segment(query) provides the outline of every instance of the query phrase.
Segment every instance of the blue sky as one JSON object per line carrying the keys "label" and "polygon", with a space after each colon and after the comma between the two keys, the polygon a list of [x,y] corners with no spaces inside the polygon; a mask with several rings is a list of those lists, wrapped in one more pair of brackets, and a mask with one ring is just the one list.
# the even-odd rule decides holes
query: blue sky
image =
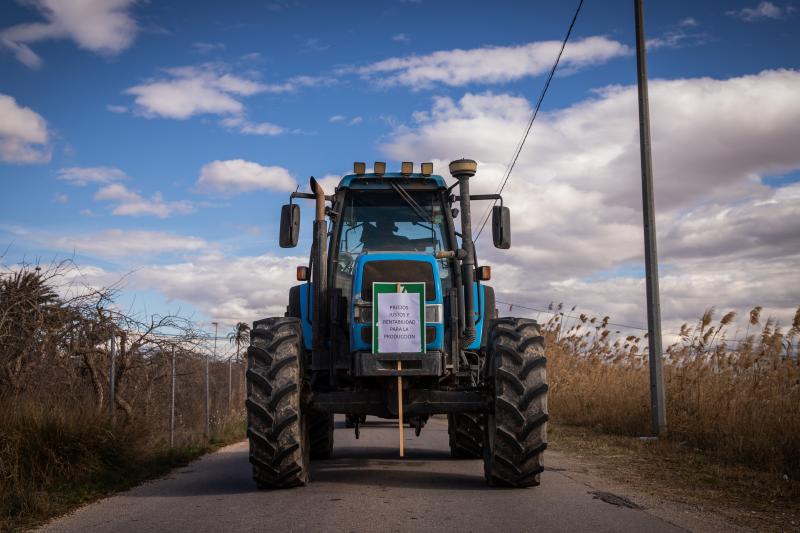
{"label": "blue sky", "polygon": [[[387,160],[391,171],[402,160],[433,160],[441,170],[449,159],[474,156],[481,165],[482,188],[493,190],[520,134],[575,7],[572,2],[302,2],[92,2],[5,1],[0,9],[0,104],[6,125],[0,127],[0,244],[9,247],[3,263],[76,255],[88,283],[110,283],[131,270],[123,299],[153,312],[180,306],[204,320],[245,321],[281,311],[297,257],[307,255],[307,237],[295,251],[277,249],[277,210],[295,183],[304,186],[311,174],[332,183],[356,161]],[[791,3],[746,1],[738,2],[645,2],[650,74],[653,81],[654,153],[667,320],[690,320],[711,305],[739,310],[761,303],[785,320],[800,301],[796,274],[800,113],[797,103],[800,14]],[[586,1],[562,64],[507,193],[515,220],[515,247],[507,253],[479,247],[495,266],[499,292],[539,307],[553,301],[626,320],[642,320],[641,244],[636,145],[636,109],[630,98],[635,71],[632,3]]]}

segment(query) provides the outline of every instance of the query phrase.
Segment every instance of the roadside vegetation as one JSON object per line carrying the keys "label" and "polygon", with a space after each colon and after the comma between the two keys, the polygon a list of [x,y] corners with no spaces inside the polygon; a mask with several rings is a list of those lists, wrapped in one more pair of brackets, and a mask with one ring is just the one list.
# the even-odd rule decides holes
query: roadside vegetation
{"label": "roadside vegetation", "polygon": [[[737,342],[726,341],[726,329],[735,317],[730,312],[715,322],[713,310],[707,311],[694,327],[684,325],[678,342],[667,348],[664,365],[668,425],[670,438],[704,450],[726,460],[800,479],[800,367],[797,356],[797,339],[800,334],[800,308],[789,328],[782,328],[769,318],[761,325],[760,308],[755,308],[750,315],[751,332]],[[549,336],[548,365],[550,380],[550,406],[554,417],[562,423],[591,427],[610,433],[634,436],[648,435],[650,426],[649,369],[647,362],[646,338],[635,337],[619,338],[609,329],[608,318],[598,319],[582,316],[567,332],[560,333],[560,315],[546,324]]]}
{"label": "roadside vegetation", "polygon": [[[753,506],[787,504],[800,516],[800,366],[798,359],[798,338],[800,334],[800,308],[791,324],[784,328],[770,318],[763,319],[760,306],[750,311],[743,337],[730,341],[728,330],[733,327],[735,313],[727,313],[716,319],[714,309],[707,310],[695,325],[684,325],[676,342],[667,348],[664,360],[668,436],[658,442],[641,441],[639,437],[650,435],[650,401],[646,335],[625,337],[612,330],[609,317],[595,318],[582,315],[575,320],[558,313],[545,325],[548,344],[549,407],[555,427],[554,436],[564,447],[596,459],[611,452],[606,461],[619,473],[638,463],[640,472],[667,485],[700,488],[708,498],[713,491],[725,495],[719,500],[733,505],[748,499]],[[625,465],[613,461],[624,456]]]}
{"label": "roadside vegetation", "polygon": [[[116,289],[83,286],[76,266],[68,262],[42,268],[30,267],[0,272],[0,530],[30,527],[87,501],[134,485],[184,463],[223,443],[242,438],[244,430],[242,365],[213,360],[210,365],[211,436],[205,436],[205,359],[208,353],[208,339],[191,321],[176,315],[139,317],[126,313],[115,303]],[[171,433],[172,371],[173,352],[175,356],[175,425]],[[115,342],[113,376],[110,363],[112,337]]]}
{"label": "roadside vegetation", "polygon": [[[140,317],[125,312],[115,303],[116,289],[81,285],[78,268],[68,262],[40,268],[34,266],[0,272],[0,530],[29,527],[92,499],[123,489],[187,462],[214,447],[244,436],[243,365],[217,359],[210,364],[211,436],[205,435],[205,361],[210,349],[208,337],[190,321],[177,315]],[[604,461],[618,474],[638,464],[644,480],[664,478],[703,490],[697,501],[719,494],[719,501],[735,505],[753,498],[765,505],[783,504],[794,513],[800,503],[800,367],[798,363],[799,309],[791,325],[781,327],[755,307],[748,316],[743,338],[728,339],[735,316],[731,312],[716,318],[712,308],[693,325],[685,325],[664,356],[669,436],[655,444],[638,440],[649,433],[649,379],[645,337],[622,336],[611,326],[609,317],[567,317],[558,310],[545,327],[548,344],[549,403],[556,445]],[[229,336],[237,362],[248,337],[247,324],[240,323]],[[171,433],[173,354],[175,358],[175,424]],[[114,374],[110,368],[112,338],[116,341]]]}

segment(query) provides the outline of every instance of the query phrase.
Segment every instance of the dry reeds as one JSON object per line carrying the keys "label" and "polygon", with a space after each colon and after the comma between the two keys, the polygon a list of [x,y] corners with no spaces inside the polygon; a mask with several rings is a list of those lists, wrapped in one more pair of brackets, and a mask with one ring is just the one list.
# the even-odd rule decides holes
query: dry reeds
{"label": "dry reeds", "polygon": [[[737,341],[727,340],[726,332],[736,315],[728,312],[715,324],[713,308],[706,311],[695,326],[683,325],[678,342],[669,347],[664,357],[669,437],[705,451],[722,460],[739,463],[800,479],[800,367],[797,356],[797,338],[800,333],[800,308],[796,314],[792,326],[785,331],[770,318],[761,324],[761,307],[756,307],[750,312],[748,329],[744,338]],[[649,431],[649,378],[645,339],[635,336],[622,337],[608,329],[608,316],[601,320],[581,315],[574,326],[562,334],[562,317],[557,315],[547,323],[549,376],[551,385],[549,402],[554,419],[563,423],[592,427],[606,432],[627,435],[646,435]],[[750,335],[751,326],[761,327]]]}

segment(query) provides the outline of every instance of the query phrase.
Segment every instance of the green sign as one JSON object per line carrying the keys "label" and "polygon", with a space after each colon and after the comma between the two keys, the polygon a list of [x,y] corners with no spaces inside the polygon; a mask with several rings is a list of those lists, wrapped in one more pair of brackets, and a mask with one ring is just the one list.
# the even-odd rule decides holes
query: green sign
{"label": "green sign", "polygon": [[425,349],[425,282],[398,283],[384,282],[374,282],[373,286],[372,337],[372,353],[423,353]]}

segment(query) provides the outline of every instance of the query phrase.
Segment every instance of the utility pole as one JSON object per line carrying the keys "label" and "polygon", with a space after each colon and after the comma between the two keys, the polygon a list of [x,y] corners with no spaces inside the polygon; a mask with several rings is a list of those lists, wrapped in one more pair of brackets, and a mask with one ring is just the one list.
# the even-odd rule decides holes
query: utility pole
{"label": "utility pole", "polygon": [[170,448],[174,448],[175,417],[176,372],[176,357],[174,344],[171,349],[172,361],[172,377],[171,398],[170,421]]}
{"label": "utility pole", "polygon": [[116,341],[114,332],[112,333],[110,343],[110,359],[109,382],[110,393],[109,410],[113,421],[115,417],[115,380],[116,382],[115,357]]}
{"label": "utility pole", "polygon": [[[206,427],[205,431],[207,440],[210,440],[210,409],[209,386],[210,373],[209,372],[209,358],[206,351],[206,369],[205,392],[205,411]],[[215,327],[214,344],[213,357],[216,358],[216,350],[218,326],[218,322],[211,322]]]}
{"label": "utility pole", "polygon": [[232,398],[232,361],[233,355],[228,357],[229,367],[229,372],[228,395],[228,416],[231,412]]}
{"label": "utility pole", "polygon": [[650,125],[646,59],[646,44],[644,32],[643,0],[634,0],[637,60],[637,76],[643,208],[646,286],[648,327],[651,411],[651,428],[654,436],[663,436],[667,432],[662,359],[662,345],[660,301],[653,186]]}

